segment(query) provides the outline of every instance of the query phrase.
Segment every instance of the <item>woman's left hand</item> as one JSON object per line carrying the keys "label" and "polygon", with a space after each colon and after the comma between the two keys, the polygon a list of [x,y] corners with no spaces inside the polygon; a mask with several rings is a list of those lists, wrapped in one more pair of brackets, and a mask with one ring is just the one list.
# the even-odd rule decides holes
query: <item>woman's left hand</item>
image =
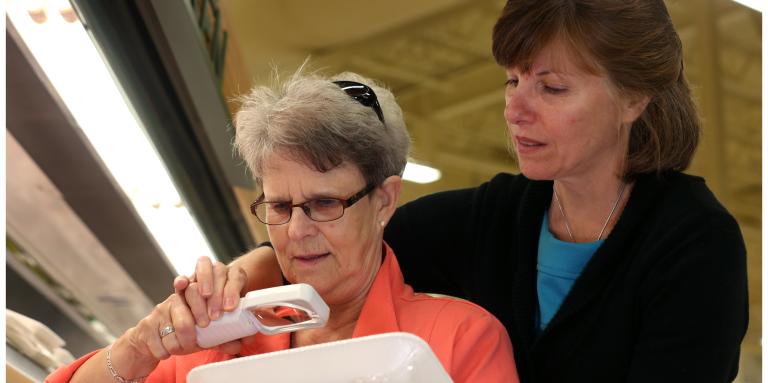
{"label": "woman's left hand", "polygon": [[173,283],[174,289],[177,294],[184,297],[196,320],[197,326],[206,327],[210,321],[218,319],[224,312],[231,311],[237,307],[247,281],[247,275],[242,268],[235,264],[228,266],[218,261],[213,262],[207,257],[199,257],[195,271],[191,276],[177,276]]}

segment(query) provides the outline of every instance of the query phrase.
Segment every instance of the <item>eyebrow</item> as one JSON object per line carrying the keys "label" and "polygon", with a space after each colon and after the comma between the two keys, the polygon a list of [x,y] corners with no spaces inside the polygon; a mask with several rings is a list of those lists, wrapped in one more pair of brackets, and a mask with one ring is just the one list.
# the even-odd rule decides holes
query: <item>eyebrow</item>
{"label": "eyebrow", "polygon": [[[320,192],[315,192],[303,197],[305,197],[302,202],[313,200],[330,198],[337,199],[344,198],[342,197],[337,197],[338,193]],[[273,199],[266,200],[266,196],[262,192],[262,199],[270,202],[286,202],[295,203],[294,199],[278,197]]]}

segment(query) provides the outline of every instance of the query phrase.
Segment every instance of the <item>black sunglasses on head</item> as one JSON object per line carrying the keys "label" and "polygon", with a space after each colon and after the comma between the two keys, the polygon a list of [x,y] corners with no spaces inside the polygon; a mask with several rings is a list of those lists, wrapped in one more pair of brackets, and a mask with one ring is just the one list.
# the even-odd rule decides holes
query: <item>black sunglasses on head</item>
{"label": "black sunglasses on head", "polygon": [[364,84],[352,81],[333,81],[333,83],[337,85],[348,95],[363,105],[373,109],[382,123],[384,123],[383,113],[375,93],[370,87]]}

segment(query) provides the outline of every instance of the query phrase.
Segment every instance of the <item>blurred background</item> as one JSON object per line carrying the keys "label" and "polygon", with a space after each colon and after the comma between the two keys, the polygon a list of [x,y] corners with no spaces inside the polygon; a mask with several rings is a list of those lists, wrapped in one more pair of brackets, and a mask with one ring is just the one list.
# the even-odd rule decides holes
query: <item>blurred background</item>
{"label": "blurred background", "polygon": [[[69,359],[64,349],[76,357],[112,341],[171,293],[173,276],[192,273],[197,257],[208,256],[227,262],[267,238],[264,228],[247,212],[249,204],[260,195],[240,159],[233,154],[231,115],[238,107],[236,97],[255,85],[269,82],[275,68],[290,74],[310,55],[311,67],[328,74],[351,70],[379,80],[392,89],[404,111],[414,143],[401,203],[431,192],[478,185],[499,172],[517,172],[516,164],[508,153],[503,116],[504,73],[490,55],[490,33],[504,0],[394,0],[369,2],[282,0],[6,0],[6,275],[7,309],[24,316],[7,313],[7,376],[20,382],[42,381],[47,369]],[[689,173],[701,176],[739,222],[747,244],[750,294],[750,326],[743,348],[739,382],[761,382],[761,206],[762,2],[747,5],[730,0],[672,0],[666,1],[684,45],[687,73],[704,121],[704,135]],[[49,334],[39,326],[46,325],[58,335]]]}

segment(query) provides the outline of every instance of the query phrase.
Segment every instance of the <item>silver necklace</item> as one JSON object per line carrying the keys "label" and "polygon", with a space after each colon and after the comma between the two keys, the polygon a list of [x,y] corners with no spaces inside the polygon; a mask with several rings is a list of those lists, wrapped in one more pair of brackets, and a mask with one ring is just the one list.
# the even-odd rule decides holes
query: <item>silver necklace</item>
{"label": "silver necklace", "polygon": [[[602,228],[597,237],[596,241],[601,239],[609,222],[613,215],[623,195],[625,188],[627,184],[622,182],[618,197],[614,203],[612,208],[602,227]],[[554,183],[553,184],[553,189],[555,200],[562,215],[565,223],[566,229],[572,242],[576,242],[572,233],[567,216],[563,208]]]}

